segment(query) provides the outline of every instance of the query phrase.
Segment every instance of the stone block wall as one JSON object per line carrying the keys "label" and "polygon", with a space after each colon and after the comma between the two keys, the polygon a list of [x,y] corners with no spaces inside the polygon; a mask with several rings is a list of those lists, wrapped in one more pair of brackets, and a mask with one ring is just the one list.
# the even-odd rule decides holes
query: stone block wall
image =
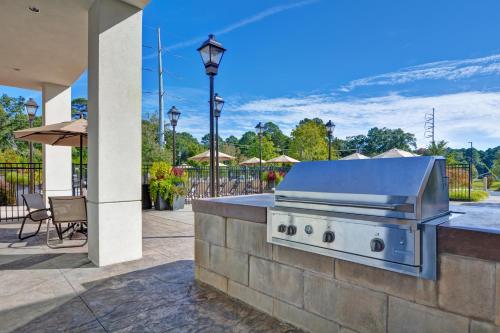
{"label": "stone block wall", "polygon": [[266,236],[267,226],[263,223],[258,223],[195,212],[195,247],[196,279],[216,288],[262,311],[310,332],[407,332],[500,333],[500,296],[500,263],[444,253],[440,255],[439,281],[430,281],[332,258],[309,253],[267,243]]}

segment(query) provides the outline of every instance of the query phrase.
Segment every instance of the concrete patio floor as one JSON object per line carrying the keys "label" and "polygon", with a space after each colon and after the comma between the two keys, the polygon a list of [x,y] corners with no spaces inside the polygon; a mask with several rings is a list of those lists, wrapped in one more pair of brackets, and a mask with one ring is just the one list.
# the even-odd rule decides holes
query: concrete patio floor
{"label": "concrete patio floor", "polygon": [[[45,226],[38,236],[22,241],[17,241],[17,233],[20,225],[18,221],[0,222],[0,332],[301,332],[295,328],[230,298],[211,288],[199,284],[194,280],[193,265],[194,241],[194,217],[188,205],[185,210],[173,212],[143,212],[143,258],[136,261],[99,268],[88,261],[86,248],[52,250],[45,245]],[[34,230],[34,224],[30,224],[28,230]],[[116,230],[116,237],[120,237],[120,231]]]}

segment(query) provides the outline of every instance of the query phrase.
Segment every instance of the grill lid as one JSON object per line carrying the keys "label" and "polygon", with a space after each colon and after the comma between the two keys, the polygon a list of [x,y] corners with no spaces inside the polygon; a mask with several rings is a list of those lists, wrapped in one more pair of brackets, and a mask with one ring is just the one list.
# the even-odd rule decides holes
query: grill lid
{"label": "grill lid", "polygon": [[423,157],[349,160],[306,162],[295,164],[276,190],[276,206],[314,209],[381,216],[412,219],[426,219],[448,212],[448,189],[445,171],[445,160],[441,157]]}

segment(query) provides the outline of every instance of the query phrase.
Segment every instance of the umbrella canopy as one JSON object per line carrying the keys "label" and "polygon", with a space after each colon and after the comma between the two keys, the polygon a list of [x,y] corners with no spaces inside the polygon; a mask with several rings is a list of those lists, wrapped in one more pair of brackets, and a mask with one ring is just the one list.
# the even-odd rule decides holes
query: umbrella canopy
{"label": "umbrella canopy", "polygon": [[65,146],[80,147],[80,137],[82,137],[82,142],[84,146],[87,145],[87,121],[84,119],[79,119],[77,120],[64,122],[37,127],[14,131],[14,135],[16,139],[31,142],[61,146]]}
{"label": "umbrella canopy", "polygon": [[286,155],[282,155],[275,158],[268,160],[267,163],[296,163],[300,162],[300,161],[290,157]]}
{"label": "umbrella canopy", "polygon": [[370,158],[362,154],[358,153],[354,153],[339,159],[342,160],[346,160],[363,159],[368,159]]}
{"label": "umbrella canopy", "polygon": [[399,149],[398,149],[394,148],[396,149],[391,149],[381,154],[375,156],[372,158],[389,158],[408,157],[413,157],[418,156],[418,155]]}
{"label": "umbrella canopy", "polygon": [[[256,157],[253,157],[238,164],[245,166],[249,166],[256,165],[260,164],[260,159]],[[266,161],[264,160],[262,160],[262,163],[266,163]]]}
{"label": "umbrella canopy", "polygon": [[[204,152],[199,154],[191,157],[188,159],[191,160],[201,162],[209,162],[210,160],[210,151],[206,151]],[[221,152],[219,152],[219,161],[225,161],[232,160],[235,158],[234,157]]]}

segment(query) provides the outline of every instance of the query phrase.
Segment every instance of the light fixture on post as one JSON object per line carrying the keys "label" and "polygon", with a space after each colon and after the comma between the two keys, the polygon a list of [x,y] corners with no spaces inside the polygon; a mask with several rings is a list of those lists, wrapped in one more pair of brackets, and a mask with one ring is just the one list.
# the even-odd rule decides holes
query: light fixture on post
{"label": "light fixture on post", "polygon": [[263,192],[262,179],[262,139],[265,126],[260,122],[256,125],[255,130],[259,139],[259,188],[261,194]]}
{"label": "light fixture on post", "polygon": [[220,183],[219,174],[219,144],[218,123],[218,119],[221,115],[222,110],[224,105],[224,101],[222,97],[221,97],[216,93],[215,92],[214,99],[214,103],[215,103],[214,107],[215,125],[215,140],[216,162],[215,161],[216,168],[216,196],[219,196],[220,188],[219,181]]}
{"label": "light fixture on post", "polygon": [[[33,122],[35,118],[38,109],[38,105],[33,98],[29,98],[27,102],[24,105],[24,107],[28,116],[29,126],[31,129],[33,126]],[[29,176],[29,192],[32,193],[34,192],[34,177],[33,154],[33,144],[30,140],[29,145],[29,171],[30,169]]]}
{"label": "light fixture on post", "polygon": [[327,128],[328,142],[328,160],[331,160],[331,148],[333,133],[334,130],[336,125],[330,120],[325,124],[326,130]]}
{"label": "light fixture on post", "polygon": [[173,153],[172,166],[176,166],[176,134],[175,129],[176,127],[181,114],[175,106],[172,106],[171,109],[167,112],[173,131],[173,142],[172,147]]}
{"label": "light fixture on post", "polygon": [[209,103],[210,107],[210,196],[215,196],[215,174],[214,135],[214,87],[214,78],[217,74],[220,63],[225,50],[220,43],[216,41],[214,35],[210,34],[209,37],[197,50],[200,54],[207,74],[210,80],[210,99]]}

